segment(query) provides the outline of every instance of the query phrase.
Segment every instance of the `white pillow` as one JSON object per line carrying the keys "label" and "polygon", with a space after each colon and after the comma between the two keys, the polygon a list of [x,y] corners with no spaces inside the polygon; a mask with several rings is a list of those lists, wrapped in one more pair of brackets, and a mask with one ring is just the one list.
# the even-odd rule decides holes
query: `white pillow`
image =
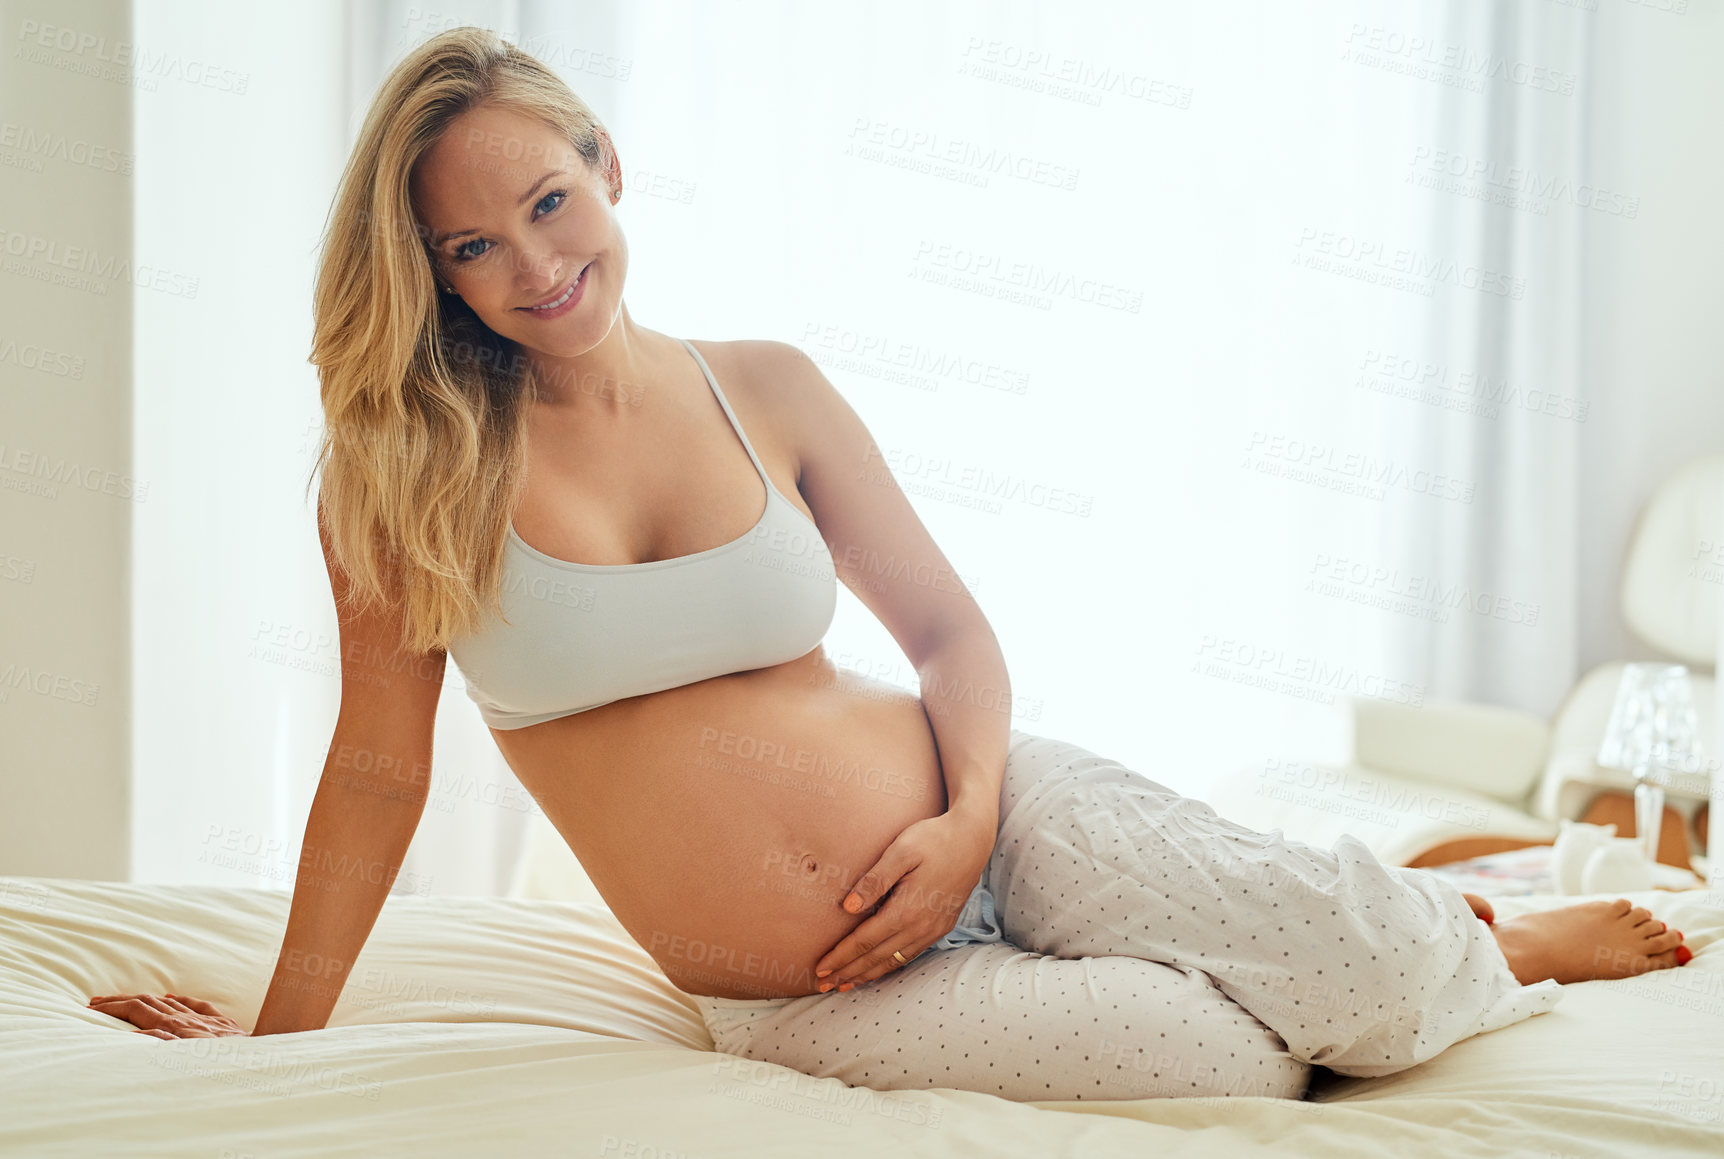
{"label": "white pillow", "polygon": [[1461,702],[1427,702],[1419,707],[1357,697],[1347,700],[1353,732],[1353,761],[1361,767],[1397,776],[1465,789],[1519,806],[1544,768],[1549,750],[1549,729],[1544,720],[1529,713],[1499,706]]}

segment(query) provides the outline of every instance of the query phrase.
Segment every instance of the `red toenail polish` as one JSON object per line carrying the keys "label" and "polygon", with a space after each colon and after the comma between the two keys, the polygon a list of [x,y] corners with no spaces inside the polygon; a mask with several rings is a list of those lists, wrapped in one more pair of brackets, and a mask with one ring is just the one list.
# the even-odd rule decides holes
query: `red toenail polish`
{"label": "red toenail polish", "polygon": [[1675,950],[1675,958],[1678,966],[1686,965],[1693,957],[1692,951],[1684,945],[1679,945]]}
{"label": "red toenail polish", "polygon": [[1494,925],[1494,918],[1491,916],[1479,915],[1481,920],[1488,925]]}

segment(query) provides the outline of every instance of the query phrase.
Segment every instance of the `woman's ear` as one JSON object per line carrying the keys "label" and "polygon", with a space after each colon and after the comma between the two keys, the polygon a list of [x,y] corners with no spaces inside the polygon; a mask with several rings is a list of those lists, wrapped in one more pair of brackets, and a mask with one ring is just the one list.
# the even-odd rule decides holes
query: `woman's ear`
{"label": "woman's ear", "polygon": [[620,157],[608,132],[603,126],[595,126],[595,135],[603,142],[605,154],[610,158],[610,163],[605,175],[612,205],[619,203],[623,190],[623,180],[620,167]]}

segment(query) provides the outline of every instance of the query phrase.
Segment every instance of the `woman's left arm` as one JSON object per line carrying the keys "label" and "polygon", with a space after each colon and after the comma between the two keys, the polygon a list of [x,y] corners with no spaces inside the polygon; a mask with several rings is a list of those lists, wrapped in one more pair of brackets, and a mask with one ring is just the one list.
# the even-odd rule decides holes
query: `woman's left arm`
{"label": "woman's left arm", "polygon": [[863,913],[887,894],[885,904],[816,963],[823,989],[867,982],[895,968],[894,948],[910,959],[949,931],[988,861],[996,838],[1000,792],[1009,741],[1011,694],[1006,665],[995,634],[973,596],[927,531],[892,474],[889,460],[854,411],[806,354],[788,343],[751,343],[763,404],[798,454],[797,484],[830,551],[838,576],[885,626],[918,673],[923,705],[935,740],[947,792],[947,811],[908,826],[841,900],[848,913]]}

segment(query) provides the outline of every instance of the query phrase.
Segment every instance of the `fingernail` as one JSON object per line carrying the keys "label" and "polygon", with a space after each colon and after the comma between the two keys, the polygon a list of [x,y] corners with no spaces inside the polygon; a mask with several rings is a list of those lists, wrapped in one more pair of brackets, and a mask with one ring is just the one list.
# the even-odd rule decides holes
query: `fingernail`
{"label": "fingernail", "polygon": [[831,973],[831,969],[825,969],[821,970],[817,970],[817,977],[825,977]]}
{"label": "fingernail", "polygon": [[843,906],[846,910],[852,913],[858,912],[862,906],[862,901],[858,894],[851,893],[844,901]]}
{"label": "fingernail", "polygon": [[1678,966],[1686,965],[1693,957],[1692,951],[1685,945],[1679,945],[1675,950],[1675,958]]}
{"label": "fingernail", "polygon": [[840,992],[846,991],[850,989],[854,986],[854,983],[847,982],[840,984],[838,988]]}
{"label": "fingernail", "polygon": [[829,982],[825,982],[818,985],[818,990],[820,993],[824,993],[832,989],[833,984]]}

